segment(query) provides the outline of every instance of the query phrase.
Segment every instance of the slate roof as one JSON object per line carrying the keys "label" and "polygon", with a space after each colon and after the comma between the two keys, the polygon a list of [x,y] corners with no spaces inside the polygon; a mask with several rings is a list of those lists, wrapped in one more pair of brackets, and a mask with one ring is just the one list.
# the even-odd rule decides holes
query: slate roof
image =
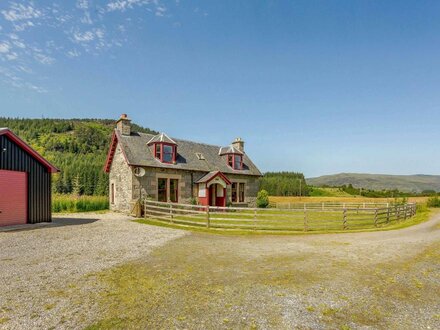
{"label": "slate roof", "polygon": [[[178,139],[172,139],[177,145],[177,153],[176,164],[166,164],[155,158],[151,150],[147,145],[155,135],[143,133],[132,132],[130,136],[120,134],[119,130],[115,130],[116,137],[120,144],[129,165],[160,168],[177,169],[203,172],[220,171],[226,174],[235,174],[261,176],[262,174],[246,154],[243,154],[243,170],[235,170],[228,166],[226,157],[219,154],[221,147],[219,146],[211,145]],[[204,159],[197,158],[197,153],[202,154]]]}

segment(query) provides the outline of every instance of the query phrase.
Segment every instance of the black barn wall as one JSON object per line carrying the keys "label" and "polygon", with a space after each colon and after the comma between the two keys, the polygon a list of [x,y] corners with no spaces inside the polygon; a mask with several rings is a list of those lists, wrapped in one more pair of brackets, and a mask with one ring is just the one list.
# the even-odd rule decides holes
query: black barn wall
{"label": "black barn wall", "polygon": [[28,223],[34,223],[51,221],[51,173],[39,162],[29,155],[29,154],[16,144],[5,136],[0,136],[0,169],[4,170],[21,171],[27,172],[28,180]]}

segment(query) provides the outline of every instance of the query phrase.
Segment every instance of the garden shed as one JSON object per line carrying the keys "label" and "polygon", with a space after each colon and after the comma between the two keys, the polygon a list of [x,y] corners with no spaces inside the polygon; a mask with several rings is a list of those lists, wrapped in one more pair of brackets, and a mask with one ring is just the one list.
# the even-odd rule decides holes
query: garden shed
{"label": "garden shed", "polygon": [[51,164],[10,130],[6,128],[0,128],[0,226],[15,225],[28,223],[51,222],[51,174],[59,171],[56,167]]}

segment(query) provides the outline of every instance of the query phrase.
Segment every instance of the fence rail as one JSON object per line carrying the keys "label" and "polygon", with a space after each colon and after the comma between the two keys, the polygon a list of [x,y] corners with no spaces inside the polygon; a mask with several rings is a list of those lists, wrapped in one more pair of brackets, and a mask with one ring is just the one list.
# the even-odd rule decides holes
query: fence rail
{"label": "fence rail", "polygon": [[308,209],[319,209],[323,210],[330,209],[356,208],[360,208],[364,209],[369,208],[388,207],[394,204],[393,203],[379,202],[375,203],[369,202],[357,202],[359,203],[353,202],[349,203],[343,202],[312,202],[306,203],[308,202],[303,203],[295,202],[272,202],[268,205],[272,208],[285,209],[302,209],[305,207]]}
{"label": "fence rail", "polygon": [[383,227],[396,222],[405,221],[416,214],[416,203],[400,204],[374,204],[363,203],[359,204],[349,203],[338,205],[334,203],[314,207],[310,203],[302,205],[302,208],[272,208],[266,209],[204,206],[161,202],[144,200],[144,217],[154,220],[182,225],[212,228],[272,231],[329,231],[365,229]]}

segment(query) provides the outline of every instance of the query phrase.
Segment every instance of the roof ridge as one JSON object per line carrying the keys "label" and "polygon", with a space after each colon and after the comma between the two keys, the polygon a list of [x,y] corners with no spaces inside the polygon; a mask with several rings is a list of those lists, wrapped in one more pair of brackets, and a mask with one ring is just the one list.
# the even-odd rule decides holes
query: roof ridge
{"label": "roof ridge", "polygon": [[[186,139],[177,138],[168,136],[168,137],[177,142],[177,141],[188,142],[201,145],[207,146],[221,148],[228,147],[230,146],[223,146],[211,144],[200,142],[190,140]],[[138,134],[149,135],[153,136],[153,137],[158,135],[160,134],[153,134],[147,133],[137,132]]]}

